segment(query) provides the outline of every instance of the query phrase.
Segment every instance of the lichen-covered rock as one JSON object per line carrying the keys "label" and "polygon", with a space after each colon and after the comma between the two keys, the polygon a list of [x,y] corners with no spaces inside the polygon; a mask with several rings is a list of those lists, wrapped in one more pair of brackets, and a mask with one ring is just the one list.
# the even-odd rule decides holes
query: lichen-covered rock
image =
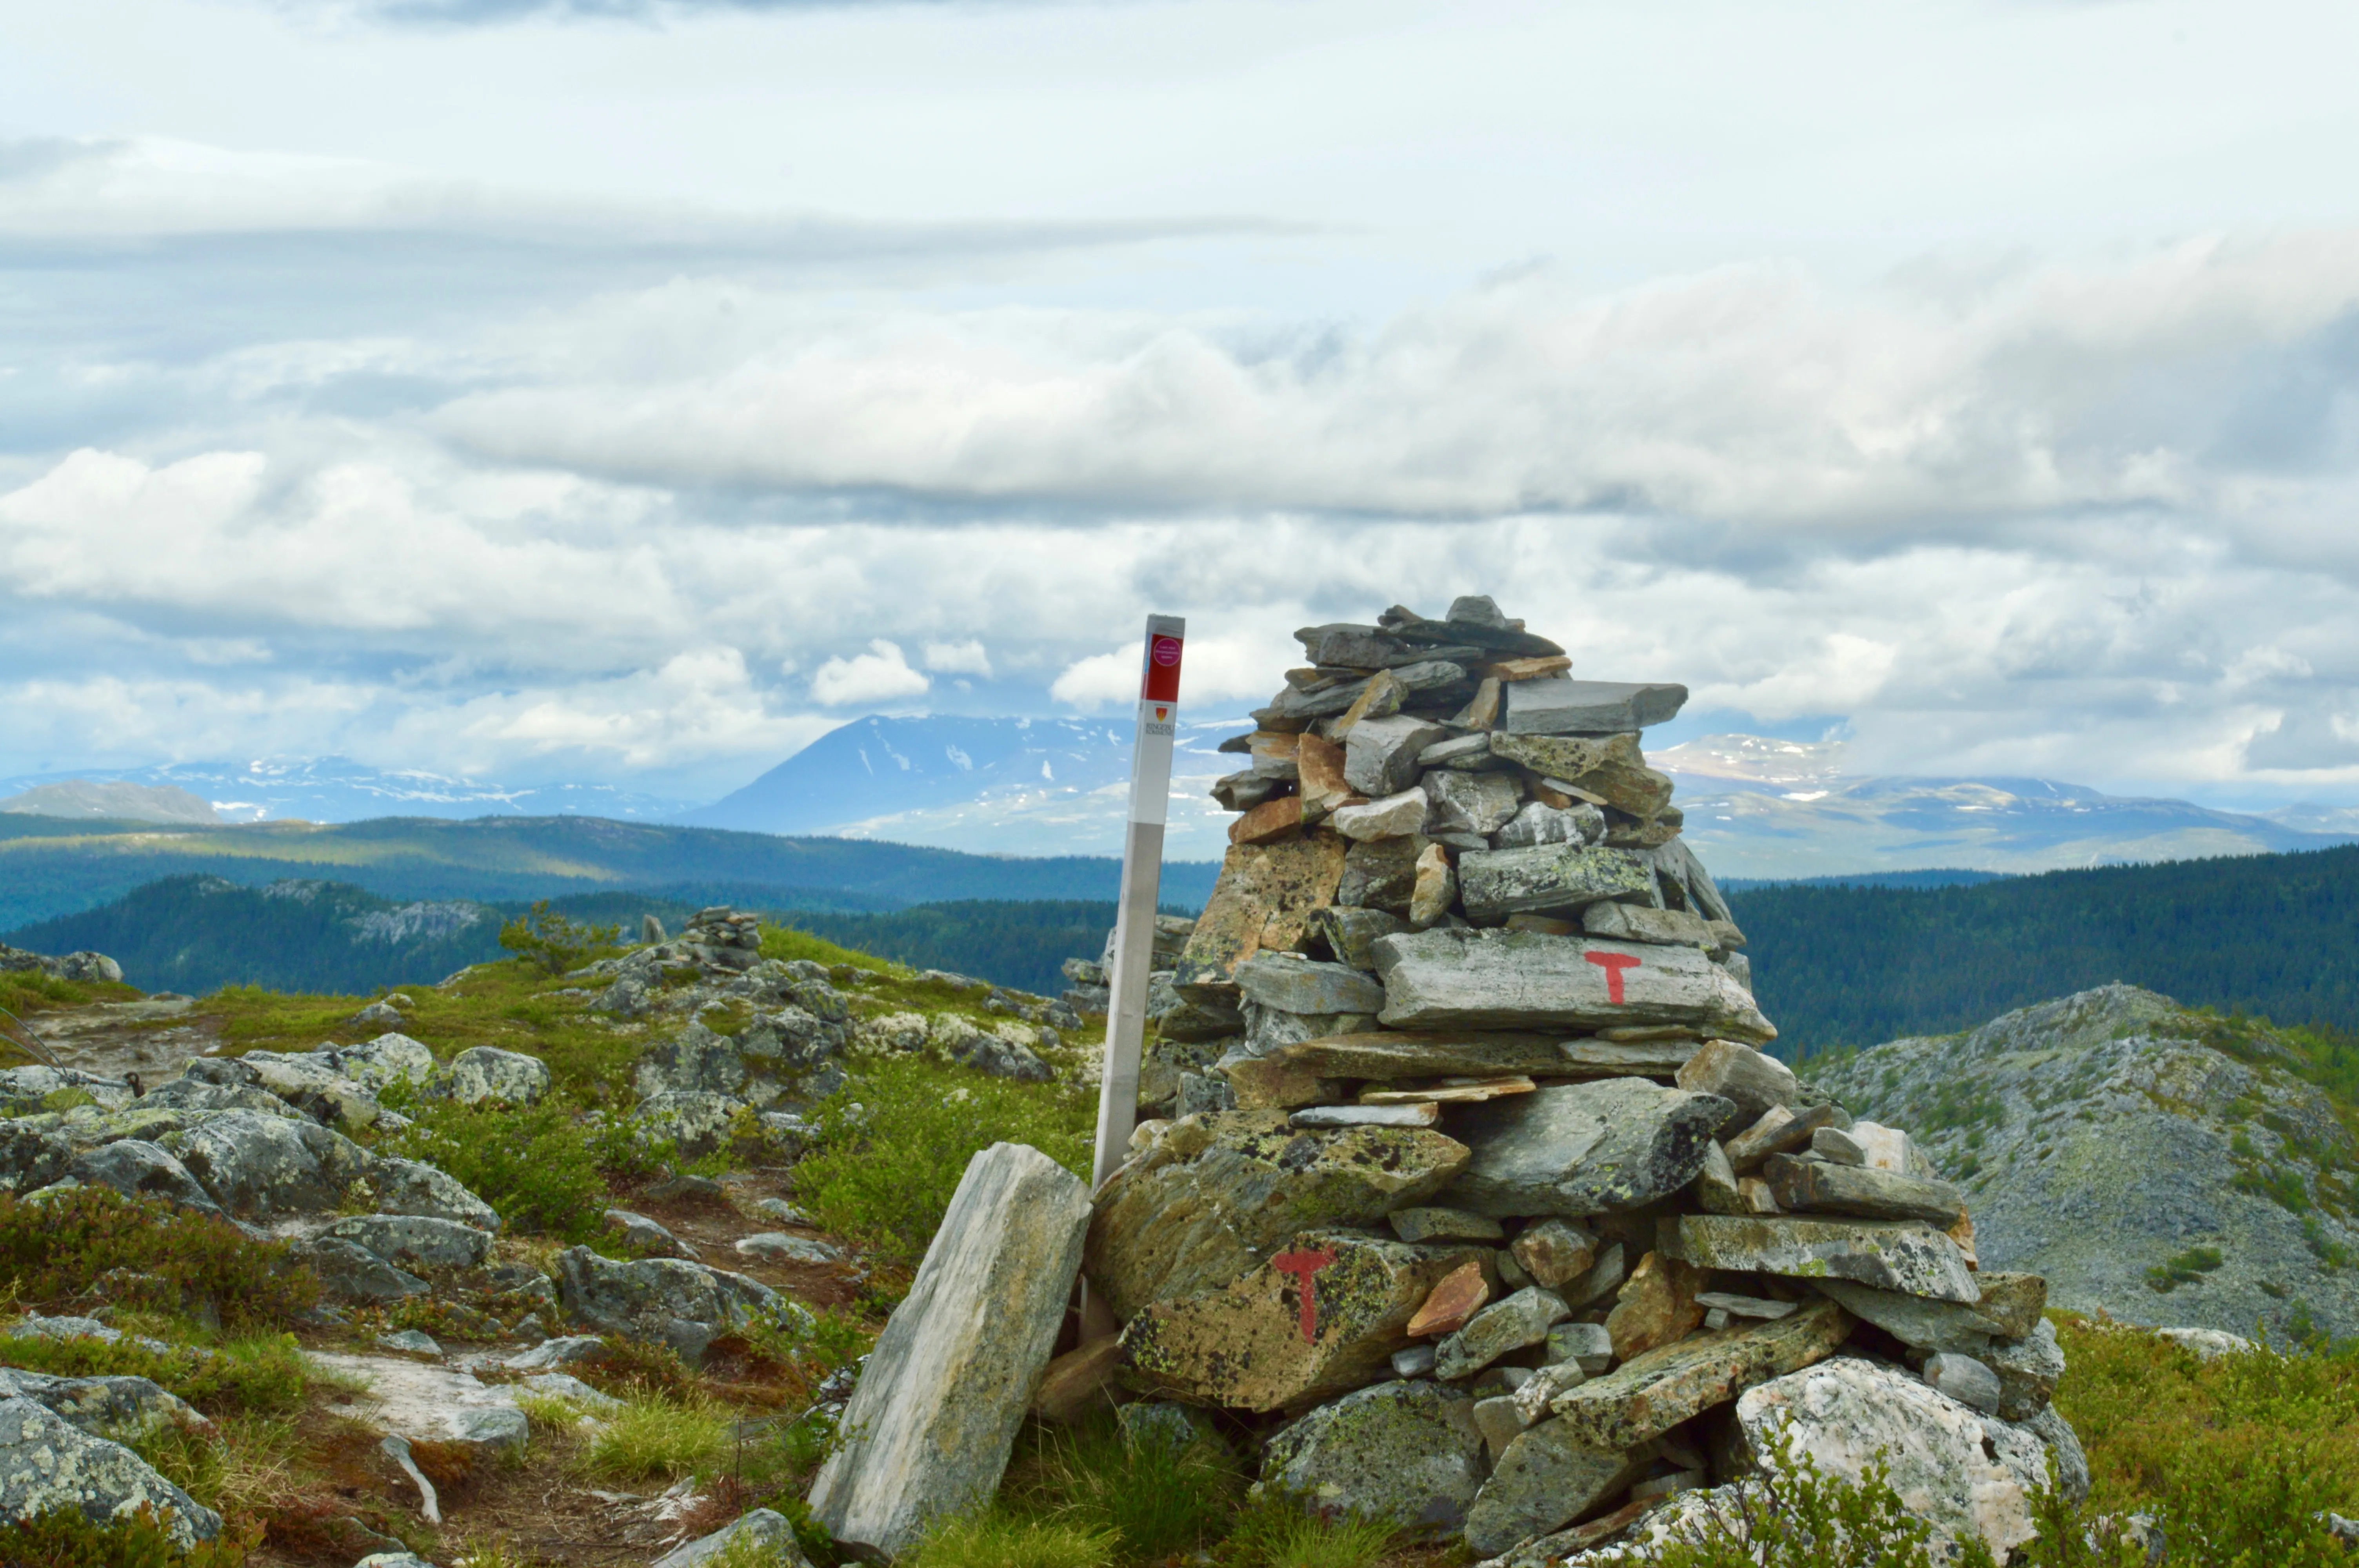
{"label": "lichen-covered rock", "polygon": [[356,1244],[387,1261],[408,1269],[455,1270],[481,1267],[488,1259],[494,1238],[486,1230],[458,1222],[427,1216],[382,1214],[344,1217],[327,1227],[324,1235]]}
{"label": "lichen-covered rock", "polygon": [[2052,1324],[2042,1319],[2027,1336],[1995,1341],[1979,1357],[1998,1379],[2001,1391],[1995,1412],[2006,1420],[2022,1422],[2048,1406],[2065,1371],[2066,1361]]}
{"label": "lichen-covered rock", "polygon": [[1407,1325],[1435,1285],[1451,1271],[1482,1257],[1482,1249],[1466,1246],[1417,1246],[1356,1230],[1329,1229],[1299,1233],[1254,1271],[1221,1290],[1150,1305],[1131,1317],[1122,1333],[1123,1363],[1135,1381],[1193,1401],[1259,1411],[1296,1407],[1348,1391],[1382,1375],[1393,1353],[1409,1345]]}
{"label": "lichen-covered rock", "polygon": [[1506,1354],[1544,1342],[1549,1328],[1569,1314],[1570,1308],[1555,1292],[1534,1286],[1523,1289],[1481,1310],[1462,1327],[1442,1339],[1436,1347],[1435,1375],[1446,1380],[1469,1377]]}
{"label": "lichen-covered rock", "polygon": [[812,1483],[810,1499],[816,1519],[855,1553],[892,1559],[939,1520],[970,1511],[995,1493],[1031,1395],[1049,1359],[1079,1268],[1090,1203],[1085,1184],[1037,1150],[1001,1142],[973,1156],[911,1286],[871,1352],[842,1419],[843,1435]]}
{"label": "lichen-covered rock", "polygon": [[206,1435],[212,1432],[212,1423],[187,1403],[147,1378],[129,1376],[63,1377],[0,1367],[0,1399],[26,1398],[47,1408],[91,1435],[116,1437],[167,1424]]}
{"label": "lichen-covered rock", "polygon": [[649,1141],[671,1141],[684,1158],[699,1158],[719,1148],[727,1139],[733,1121],[739,1112],[750,1108],[745,1102],[723,1094],[698,1090],[669,1090],[648,1096],[630,1115],[640,1139]]}
{"label": "lichen-covered rock", "polygon": [[1054,1070],[1012,1033],[1023,1025],[1004,1025],[997,1029],[986,1029],[960,1015],[946,1013],[935,1018],[930,1033],[931,1041],[950,1057],[987,1075],[1026,1082],[1049,1082],[1055,1078]]}
{"label": "lichen-covered rock", "polygon": [[346,1138],[312,1123],[240,1111],[208,1114],[158,1140],[223,1211],[239,1219],[256,1220],[335,1209],[354,1184],[371,1175],[376,1159]]}
{"label": "lichen-covered rock", "polygon": [[1713,1132],[1726,1115],[1728,1102],[1632,1077],[1557,1085],[1464,1108],[1452,1117],[1452,1131],[1470,1150],[1468,1166],[1450,1190],[1450,1201],[1477,1212],[1499,1216],[1583,1216],[1638,1207],[1668,1196],[1693,1181],[1709,1153]]}
{"label": "lichen-covered rock", "polygon": [[808,1563],[797,1542],[790,1521],[773,1509],[755,1509],[722,1529],[684,1544],[657,1559],[650,1568],[700,1568],[729,1553],[751,1551],[780,1568],[808,1568]]}
{"label": "lichen-covered rock", "polygon": [[560,1255],[558,1275],[560,1298],[568,1314],[599,1331],[669,1346],[692,1365],[700,1361],[714,1337],[792,1307],[766,1286],[746,1277],[680,1259],[655,1259],[618,1261],[603,1258],[586,1247],[575,1247]]}
{"label": "lichen-covered rock", "polygon": [[1234,1001],[1238,994],[1233,974],[1237,964],[1263,950],[1300,950],[1308,939],[1315,914],[1333,904],[1343,872],[1346,841],[1332,832],[1314,830],[1266,846],[1236,846],[1226,852],[1219,879],[1174,968],[1174,983],[1180,994],[1200,1001]]}
{"label": "lichen-covered rock", "polygon": [[491,1206],[444,1171],[429,1163],[392,1157],[378,1158],[367,1177],[375,1194],[377,1209],[380,1214],[415,1216],[450,1221],[481,1230],[498,1231],[503,1222]]}
{"label": "lichen-covered rock", "polygon": [[461,1053],[434,1079],[427,1091],[432,1096],[468,1105],[494,1102],[520,1106],[536,1104],[548,1091],[551,1079],[548,1065],[538,1057],[480,1045]]}
{"label": "lichen-covered rock", "polygon": [[0,1192],[30,1193],[60,1180],[75,1153],[72,1143],[65,1138],[14,1119],[0,1119]]}
{"label": "lichen-covered rock", "polygon": [[1109,1179],[1098,1194],[1089,1234],[1088,1273],[1119,1318],[1125,1319],[1149,1304],[1217,1290],[1260,1264],[1271,1249],[1301,1230],[1374,1225],[1393,1208],[1412,1206],[1446,1186],[1466,1164],[1466,1146],[1431,1130],[1367,1127],[1313,1130],[1291,1129],[1284,1110],[1233,1111],[1184,1119]]}
{"label": "lichen-covered rock", "polygon": [[1826,1358],[1843,1343],[1853,1320],[1833,1302],[1821,1301],[1790,1316],[1715,1332],[1701,1333],[1654,1349],[1557,1395],[1550,1405],[1571,1438],[1593,1448],[1631,1449],[1736,1396],[1749,1386],[1799,1370]]}
{"label": "lichen-covered rock", "polygon": [[1485,1557],[1495,1556],[1531,1537],[1553,1531],[1606,1502],[1645,1472],[1649,1453],[1604,1450],[1580,1442],[1562,1420],[1548,1420],[1532,1426],[1509,1442],[1468,1514],[1464,1534],[1470,1548]]}
{"label": "lichen-covered rock", "polygon": [[222,1211],[181,1163],[158,1144],[126,1138],[83,1151],[67,1165],[64,1174],[86,1184],[107,1186],[128,1196],[156,1196],[199,1213],[217,1215]]}
{"label": "lichen-covered rock", "polygon": [[1443,1534],[1461,1529],[1484,1478],[1482,1437],[1472,1418],[1473,1400],[1463,1393],[1430,1380],[1382,1382],[1345,1395],[1306,1414],[1273,1437],[1264,1450],[1261,1486],[1291,1498],[1323,1514],[1383,1520],[1422,1532]]}
{"label": "lichen-covered rock", "polygon": [[648,1049],[636,1065],[635,1084],[643,1100],[669,1094],[693,1093],[736,1097],[749,1077],[741,1052],[734,1040],[712,1032],[700,1022],[691,1022],[680,1033]]}
{"label": "lichen-covered rock", "polygon": [[296,1254],[310,1266],[329,1295],[349,1302],[371,1303],[390,1302],[429,1292],[429,1282],[394,1265],[355,1242],[323,1234],[299,1244]]}
{"label": "lichen-covered rock", "polygon": [[201,1506],[122,1444],[86,1433],[71,1422],[27,1397],[0,1398],[0,1519],[25,1520],[56,1510],[73,1510],[98,1525],[128,1518],[145,1507],[165,1520],[168,1534],[183,1548],[218,1537],[223,1524],[219,1515]]}
{"label": "lichen-covered rock", "polygon": [[1809,1279],[1846,1279],[1879,1289],[1972,1305],[1981,1295],[1955,1244],[1944,1234],[1921,1222],[1688,1216],[1664,1222],[1660,1240],[1663,1249],[1701,1268]]}
{"label": "lichen-covered rock", "polygon": [[1999,1557],[2036,1536],[2027,1493],[2044,1473],[2048,1445],[2026,1431],[1979,1414],[1900,1369],[1847,1356],[1761,1384],[1737,1400],[1737,1419],[1756,1454],[1767,1452],[1770,1439],[1782,1425],[1798,1454],[1808,1454],[1822,1473],[1857,1483],[1880,1453],[1892,1486],[1912,1515],[1926,1521],[1947,1541],[1978,1534]]}

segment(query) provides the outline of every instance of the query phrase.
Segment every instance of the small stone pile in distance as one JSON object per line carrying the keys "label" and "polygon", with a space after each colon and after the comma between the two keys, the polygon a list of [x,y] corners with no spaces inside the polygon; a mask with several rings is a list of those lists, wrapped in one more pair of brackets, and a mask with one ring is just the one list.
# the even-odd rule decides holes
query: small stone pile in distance
{"label": "small stone pile in distance", "polygon": [[1129,1160],[1093,1197],[1083,1273],[1120,1331],[1051,1365],[1040,1408],[1113,1378],[1137,1431],[1193,1425],[1257,1450],[1263,1484],[1320,1507],[1462,1536],[1480,1557],[1551,1563],[1730,1509],[1780,1432],[1826,1470],[1856,1477],[1880,1449],[1911,1509],[1952,1540],[1978,1532],[2003,1556],[2034,1533],[2027,1498],[2055,1465],[2068,1492],[2086,1487],[2078,1443],[2048,1401],[2063,1368],[2038,1276],[1978,1273],[1966,1208],[1901,1131],[1855,1120],[1758,1048],[1776,1035],[1752,998],[1743,937],[1706,870],[1683,842],[1669,779],[1646,766],[1639,731],[1677,713],[1684,687],[1574,680],[1563,652],[1481,599],[1462,599],[1438,622],[1396,607],[1374,623],[1304,629],[1309,662],[1230,749],[1251,759],[1214,792],[1239,815],[1219,883],[1177,961],[1157,1054],[1185,1053],[1169,1119],[1142,1122]]}

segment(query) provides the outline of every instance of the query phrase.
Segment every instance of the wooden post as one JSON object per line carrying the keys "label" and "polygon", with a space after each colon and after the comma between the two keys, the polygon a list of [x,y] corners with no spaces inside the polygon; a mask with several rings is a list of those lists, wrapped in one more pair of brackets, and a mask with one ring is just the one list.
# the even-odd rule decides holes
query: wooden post
{"label": "wooden post", "polygon": [[1118,904],[1105,1050],[1094,1153],[1093,1187],[1102,1184],[1125,1161],[1135,1122],[1148,979],[1152,966],[1161,853],[1166,827],[1185,620],[1152,614],[1147,619],[1143,677],[1136,733],[1128,823]]}

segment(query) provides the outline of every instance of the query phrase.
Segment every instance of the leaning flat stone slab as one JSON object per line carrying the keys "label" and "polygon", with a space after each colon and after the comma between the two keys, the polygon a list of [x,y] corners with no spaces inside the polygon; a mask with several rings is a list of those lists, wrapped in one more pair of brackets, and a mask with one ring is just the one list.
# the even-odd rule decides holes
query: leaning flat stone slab
{"label": "leaning flat stone slab", "polygon": [[1558,735],[1608,735],[1630,731],[1668,721],[1679,712],[1689,694],[1685,686],[1670,683],[1628,683],[1577,680],[1566,676],[1518,681],[1507,687],[1506,731],[1511,734]]}
{"label": "leaning flat stone slab", "polygon": [[1098,1192],[1088,1240],[1088,1276],[1120,1320],[1148,1305],[1222,1288],[1261,1264],[1273,1248],[1299,1231],[1330,1227],[1375,1225],[1391,1211],[1435,1195],[1466,1166],[1466,1146],[1433,1130],[1369,1127],[1327,1130],[1292,1129],[1283,1109],[1192,1116],[1172,1126],[1147,1152],[1120,1169]]}
{"label": "leaning flat stone slab", "polygon": [[1625,1024],[1683,1024],[1734,1041],[1762,1044],[1777,1034],[1746,991],[1699,950],[1496,929],[1440,929],[1382,937],[1372,945],[1387,998],[1380,1021],[1394,1028],[1430,1030],[1451,1028],[1527,1030],[1559,1025],[1589,1032]]}
{"label": "leaning flat stone slab", "polygon": [[1799,1085],[1793,1071],[1783,1063],[1753,1047],[1724,1040],[1705,1041],[1676,1075],[1679,1087],[1697,1092],[1716,1095],[1734,1103],[1734,1121],[1722,1130],[1733,1133],[1748,1128],[1771,1108],[1788,1104],[1799,1096]]}
{"label": "leaning flat stone slab", "polygon": [[[1612,806],[1642,819],[1655,816],[1666,808],[1674,792],[1670,779],[1646,765],[1635,733],[1596,738],[1524,735],[1493,732],[1491,751],[1538,773],[1569,795]],[[1568,803],[1560,799],[1549,803],[1562,806]]]}
{"label": "leaning flat stone slab", "polygon": [[1571,1308],[1555,1292],[1534,1286],[1520,1290],[1476,1313],[1465,1325],[1441,1340],[1437,1346],[1436,1376],[1448,1381],[1470,1377],[1502,1356],[1545,1341],[1549,1328],[1568,1315]]}
{"label": "leaning flat stone slab", "polygon": [[1582,928],[1591,935],[1619,940],[1712,948],[1720,946],[1706,921],[1685,910],[1660,909],[1626,903],[1606,902],[1588,905],[1582,912]]}
{"label": "leaning flat stone slab", "polygon": [[1846,1280],[1889,1291],[1971,1305],[1981,1294],[1954,1241],[1924,1222],[1688,1216],[1661,1221],[1658,1246],[1701,1268],[1814,1280]]}
{"label": "leaning flat stone slab", "polygon": [[1263,951],[1241,962],[1233,975],[1245,1000],[1271,1009],[1299,1014],[1328,1014],[1375,1011],[1384,1004],[1383,989],[1365,973],[1341,964],[1312,961],[1297,954]]}
{"label": "leaning flat stone slab", "polygon": [[1464,913],[1473,921],[1495,921],[1517,913],[1574,913],[1603,900],[1653,896],[1655,885],[1652,867],[1630,851],[1564,841],[1516,849],[1469,851],[1461,858],[1459,871]]}
{"label": "leaning flat stone slab", "polygon": [[1549,1420],[1531,1427],[1509,1443],[1467,1516],[1465,1537],[1470,1547],[1482,1557],[1493,1557],[1531,1537],[1555,1530],[1613,1498],[1646,1471],[1647,1454],[1600,1449],[1581,1442],[1562,1421]]}
{"label": "leaning flat stone slab", "polygon": [[1851,1331],[1852,1318],[1832,1301],[1821,1301],[1786,1318],[1716,1332],[1704,1332],[1651,1350],[1558,1395],[1551,1406],[1571,1440],[1596,1448],[1629,1448],[1650,1440],[1712,1408],[1734,1400],[1748,1387],[1799,1370],[1831,1356]]}
{"label": "leaning flat stone slab", "polygon": [[1997,1324],[2002,1336],[2017,1338],[2032,1334],[2041,1320],[2048,1299],[2048,1281],[2040,1275],[2026,1272],[1983,1271],[1974,1276],[1982,1295],[1975,1309]]}
{"label": "leaning flat stone slab", "polygon": [[1796,1112],[1777,1105],[1765,1111],[1755,1124],[1729,1141],[1725,1148],[1734,1170],[1740,1174],[1750,1173],[1770,1155],[1794,1152],[1810,1148],[1818,1130],[1833,1128],[1840,1113],[1832,1104],[1821,1104]]}
{"label": "leaning flat stone slab", "polygon": [[1850,1167],[1777,1154],[1767,1161],[1761,1169],[1781,1210],[1798,1213],[1835,1213],[1871,1218],[1921,1220],[1945,1229],[1965,1218],[1965,1207],[1960,1191],[1947,1183],[1919,1180],[1869,1167]]}
{"label": "leaning flat stone slab", "polygon": [[1257,1411],[1300,1407],[1351,1390],[1386,1374],[1392,1355],[1410,1345],[1409,1320],[1440,1280],[1483,1255],[1473,1244],[1415,1246],[1364,1231],[1336,1229],[1300,1233],[1289,1238],[1261,1267],[1220,1291],[1150,1306],[1130,1318],[1122,1334],[1122,1361],[1132,1380],[1189,1401]]}
{"label": "leaning flat stone slab", "polygon": [[844,1415],[842,1439],[813,1481],[810,1500],[814,1515],[838,1541],[861,1553],[893,1559],[939,1520],[969,1511],[995,1495],[1034,1389],[1049,1361],[1080,1266],[1091,1206],[1085,1184],[1036,1149],[999,1142],[973,1158],[914,1281],[872,1351]]}
{"label": "leaning flat stone slab", "polygon": [[1469,1163],[1450,1192],[1452,1204],[1492,1216],[1582,1216],[1634,1208],[1664,1198],[1694,1180],[1709,1152],[1712,1131],[1726,1115],[1727,1102],[1633,1077],[1560,1085],[1454,1110],[1452,1130],[1470,1151]]}
{"label": "leaning flat stone slab", "polygon": [[1281,1047],[1266,1060],[1327,1079],[1391,1079],[1544,1074],[1569,1076],[1560,1069],[1561,1054],[1555,1036],[1547,1034],[1497,1033],[1469,1030],[1420,1032],[1387,1030],[1321,1037]]}

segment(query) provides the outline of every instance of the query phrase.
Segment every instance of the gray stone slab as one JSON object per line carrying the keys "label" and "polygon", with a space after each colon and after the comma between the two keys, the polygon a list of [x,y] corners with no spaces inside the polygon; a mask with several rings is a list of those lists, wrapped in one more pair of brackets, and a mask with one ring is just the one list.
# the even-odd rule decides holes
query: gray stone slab
{"label": "gray stone slab", "polygon": [[1238,964],[1234,976],[1245,1000],[1267,1008],[1297,1014],[1375,1013],[1386,1002],[1383,987],[1364,972],[1342,964],[1317,962],[1290,953],[1261,952]]}
{"label": "gray stone slab", "polygon": [[1026,1146],[999,1142],[973,1158],[911,1287],[873,1349],[843,1418],[841,1441],[813,1480],[810,1499],[814,1515],[837,1541],[858,1552],[893,1559],[938,1521],[980,1507],[995,1495],[1035,1386],[1048,1363],[1080,1266],[1091,1210],[1087,1185],[1046,1155]]}
{"label": "gray stone slab", "polygon": [[1692,1182],[1708,1156],[1713,1130],[1726,1114],[1726,1102],[1634,1077],[1556,1086],[1457,1109],[1450,1130],[1470,1151],[1470,1162],[1448,1193],[1448,1202],[1495,1216],[1582,1216],[1636,1208],[1667,1196]]}
{"label": "gray stone slab", "polygon": [[1662,1221],[1658,1249],[1698,1267],[1813,1280],[1847,1280],[1888,1291],[1972,1305],[1981,1295],[1956,1244],[1941,1231],[1921,1222],[1704,1216],[1688,1216]]}
{"label": "gray stone slab", "polygon": [[1440,929],[1379,938],[1372,946],[1387,997],[1381,1022],[1403,1029],[1469,1027],[1516,1030],[1558,1025],[1586,1031],[1637,1024],[1686,1024],[1710,1034],[1750,1044],[1767,1042],[1777,1033],[1745,991],[1700,951],[1518,931]]}
{"label": "gray stone slab", "polygon": [[1459,869],[1464,911],[1471,921],[1491,921],[1519,913],[1561,914],[1580,911],[1602,900],[1652,897],[1655,885],[1652,867],[1632,851],[1564,841],[1512,849],[1467,852],[1461,859]]}
{"label": "gray stone slab", "polygon": [[1504,730],[1511,734],[1596,735],[1631,731],[1668,721],[1678,714],[1689,696],[1686,687],[1672,683],[1633,683],[1590,681],[1557,676],[1514,683],[1507,687]]}
{"label": "gray stone slab", "polygon": [[1405,715],[1363,719],[1353,725],[1345,741],[1345,781],[1370,800],[1394,795],[1416,783],[1419,773],[1419,757],[1425,748],[1448,738],[1449,731],[1435,722]]}

